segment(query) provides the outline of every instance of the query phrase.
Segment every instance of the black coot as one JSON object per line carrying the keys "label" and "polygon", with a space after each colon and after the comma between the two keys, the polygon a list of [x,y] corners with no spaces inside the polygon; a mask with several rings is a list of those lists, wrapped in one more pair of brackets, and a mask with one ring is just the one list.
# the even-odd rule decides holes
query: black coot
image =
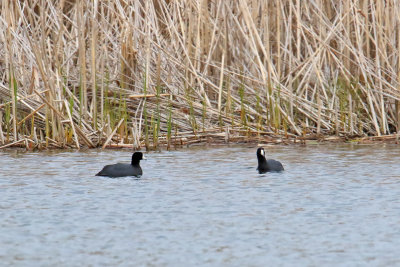
{"label": "black coot", "polygon": [[131,164],[118,163],[116,164],[110,165],[106,165],[100,172],[95,175],[98,176],[119,177],[129,176],[133,176],[140,177],[143,173],[141,168],[140,165],[140,160],[145,159],[142,152],[135,152],[132,156]]}
{"label": "black coot", "polygon": [[284,170],[284,169],[281,163],[278,161],[271,159],[266,160],[265,156],[265,152],[263,148],[261,147],[257,149],[257,153],[258,165],[257,170],[258,170],[260,174],[268,172],[279,172]]}

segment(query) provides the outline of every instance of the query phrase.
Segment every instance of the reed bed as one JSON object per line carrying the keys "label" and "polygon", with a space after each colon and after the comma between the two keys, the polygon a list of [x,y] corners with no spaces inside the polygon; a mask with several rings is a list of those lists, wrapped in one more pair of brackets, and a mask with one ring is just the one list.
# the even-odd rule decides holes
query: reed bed
{"label": "reed bed", "polygon": [[282,142],[305,139],[309,136],[328,137],[375,136],[383,138],[400,130],[400,26],[400,1],[344,0],[289,1],[285,0],[266,1],[260,0],[216,1],[207,0],[167,1],[124,0],[106,1],[59,0],[53,1],[2,0],[0,6],[0,147],[23,146],[28,149],[56,147],[145,147],[149,149],[164,145],[168,147],[201,142],[217,143],[257,140],[263,142]]}

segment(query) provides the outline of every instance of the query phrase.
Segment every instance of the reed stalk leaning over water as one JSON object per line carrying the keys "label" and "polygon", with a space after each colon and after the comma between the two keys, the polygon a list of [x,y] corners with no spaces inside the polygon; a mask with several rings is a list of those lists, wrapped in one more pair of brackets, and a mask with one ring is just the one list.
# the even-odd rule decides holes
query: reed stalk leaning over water
{"label": "reed stalk leaning over water", "polygon": [[344,0],[291,1],[285,0],[266,1],[258,0],[218,1],[203,0],[173,1],[138,1],[134,0],[98,1],[69,0],[47,1],[19,1],[3,0],[0,5],[0,146],[23,145],[29,149],[49,147],[144,146],[151,148],[164,144],[170,146],[199,142],[243,141],[253,138],[281,138],[312,135],[367,136],[383,136],[400,131],[400,58],[399,54],[400,42],[400,1]]}

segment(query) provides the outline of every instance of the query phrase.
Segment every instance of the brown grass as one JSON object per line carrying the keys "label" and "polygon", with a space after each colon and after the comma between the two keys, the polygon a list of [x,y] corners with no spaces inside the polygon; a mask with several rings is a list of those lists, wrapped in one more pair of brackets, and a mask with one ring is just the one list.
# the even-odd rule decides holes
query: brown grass
{"label": "brown grass", "polygon": [[400,5],[397,1],[347,0],[288,1],[284,0],[269,1],[255,0],[223,1],[198,0],[178,1],[139,1],[135,0],[97,1],[64,0],[54,1],[19,1],[3,0],[0,5],[0,145],[23,145],[30,149],[37,147],[104,147],[119,144],[154,147],[163,144],[208,141],[244,140],[259,136],[285,137],[310,135],[377,136],[391,134],[400,130],[400,29]]}

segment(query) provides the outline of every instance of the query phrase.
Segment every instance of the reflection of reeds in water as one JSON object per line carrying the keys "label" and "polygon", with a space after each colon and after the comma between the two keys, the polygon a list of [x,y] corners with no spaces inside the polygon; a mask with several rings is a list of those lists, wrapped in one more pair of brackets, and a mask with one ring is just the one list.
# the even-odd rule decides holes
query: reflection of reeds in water
{"label": "reflection of reeds in water", "polygon": [[93,1],[16,1],[4,0],[0,6],[1,14],[0,27],[3,31],[0,64],[0,144],[5,145],[23,145],[30,149],[34,147],[127,146],[128,143],[155,149],[161,144],[171,146],[199,141],[218,142],[227,138],[238,140],[260,136],[284,137],[310,135],[386,135],[399,130],[400,120],[400,67],[398,17],[400,6],[389,2],[365,0],[336,2],[319,0],[313,2],[280,0],[274,1],[249,0],[231,1]]}

